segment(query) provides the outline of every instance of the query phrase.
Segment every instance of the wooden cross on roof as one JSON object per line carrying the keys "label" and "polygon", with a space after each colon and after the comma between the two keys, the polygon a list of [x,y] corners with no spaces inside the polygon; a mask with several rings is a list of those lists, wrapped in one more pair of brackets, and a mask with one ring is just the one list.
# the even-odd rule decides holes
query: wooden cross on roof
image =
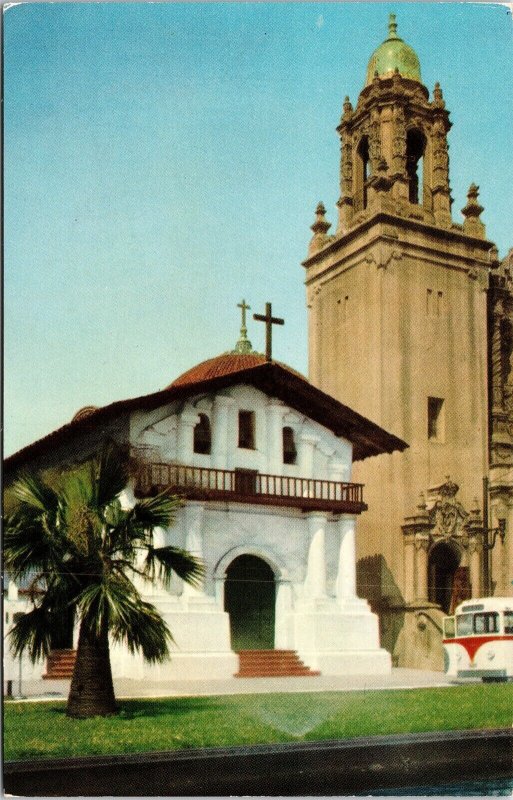
{"label": "wooden cross on roof", "polygon": [[265,315],[256,314],[252,315],[255,320],[265,322],[266,326],[266,361],[272,361],[272,324],[284,325],[284,320],[280,318],[272,317],[272,305],[269,301],[266,304],[266,311]]}

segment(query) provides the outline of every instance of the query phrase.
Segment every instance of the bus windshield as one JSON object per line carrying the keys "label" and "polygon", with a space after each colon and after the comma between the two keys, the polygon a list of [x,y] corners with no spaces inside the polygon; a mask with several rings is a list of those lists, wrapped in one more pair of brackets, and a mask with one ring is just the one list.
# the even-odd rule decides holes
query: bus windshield
{"label": "bus windshield", "polygon": [[471,614],[456,615],[456,627],[458,636],[462,636],[471,635],[473,632],[473,615]]}
{"label": "bus windshield", "polygon": [[444,638],[455,638],[455,617],[447,617],[443,619],[443,628]]}

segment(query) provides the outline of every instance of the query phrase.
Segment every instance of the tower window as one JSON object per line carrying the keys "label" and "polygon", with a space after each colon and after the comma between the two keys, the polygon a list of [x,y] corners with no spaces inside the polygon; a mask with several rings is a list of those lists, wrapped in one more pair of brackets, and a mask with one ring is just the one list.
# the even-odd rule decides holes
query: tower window
{"label": "tower window", "polygon": [[367,136],[364,136],[361,140],[358,147],[358,171],[357,178],[359,186],[358,187],[358,193],[362,199],[362,207],[364,210],[367,206],[367,191],[366,182],[369,178],[370,172],[369,145]]}
{"label": "tower window", "polygon": [[238,447],[245,449],[255,449],[255,435],[254,412],[242,410],[239,412]]}
{"label": "tower window", "polygon": [[199,414],[199,420],[194,429],[194,444],[193,448],[195,453],[206,454],[210,454],[211,450],[211,430],[209,417],[205,414]]}
{"label": "tower window", "polygon": [[428,439],[434,441],[443,442],[445,434],[444,425],[444,400],[440,398],[428,397]]}
{"label": "tower window", "polygon": [[415,129],[410,129],[407,134],[407,168],[409,187],[409,202],[413,204],[419,204],[419,199],[420,191],[423,187],[423,158],[425,150],[425,139],[422,133]]}
{"label": "tower window", "polygon": [[287,426],[283,428],[283,462],[286,464],[296,464],[297,452],[294,439],[294,430],[290,427]]}

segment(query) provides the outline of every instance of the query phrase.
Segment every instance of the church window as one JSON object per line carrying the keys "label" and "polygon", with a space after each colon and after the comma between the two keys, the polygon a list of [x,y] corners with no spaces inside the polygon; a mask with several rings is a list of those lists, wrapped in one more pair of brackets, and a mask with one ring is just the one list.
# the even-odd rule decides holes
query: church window
{"label": "church window", "polygon": [[428,397],[428,439],[433,441],[444,442],[444,399],[433,397]]}
{"label": "church window", "polygon": [[294,437],[294,432],[292,428],[288,426],[283,428],[283,462],[286,464],[296,464],[297,452]]}
{"label": "church window", "polygon": [[407,168],[409,187],[409,201],[413,204],[419,204],[419,197],[423,188],[423,160],[425,149],[425,139],[422,133],[415,129],[410,129],[407,134]]}
{"label": "church window", "polygon": [[248,449],[255,449],[255,428],[254,411],[239,410],[239,421],[238,444],[239,448]]}
{"label": "church window", "polygon": [[211,429],[209,417],[205,414],[200,413],[199,416],[199,420],[194,429],[194,446],[193,448],[195,453],[206,454],[211,454]]}
{"label": "church window", "polygon": [[370,173],[369,144],[368,139],[365,135],[359,143],[357,154],[358,154],[358,167],[357,171],[358,193],[362,199],[362,207],[364,210],[367,206],[367,188],[366,183],[369,177]]}
{"label": "church window", "polygon": [[432,289],[427,289],[426,311],[427,315],[431,316],[433,312],[433,293]]}

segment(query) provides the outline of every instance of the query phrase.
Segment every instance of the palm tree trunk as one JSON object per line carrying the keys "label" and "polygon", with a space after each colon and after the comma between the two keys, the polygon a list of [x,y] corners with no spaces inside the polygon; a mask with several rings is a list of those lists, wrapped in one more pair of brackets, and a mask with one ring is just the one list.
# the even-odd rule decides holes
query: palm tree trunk
{"label": "palm tree trunk", "polygon": [[100,634],[94,634],[82,620],[80,629],[77,655],[68,699],[67,712],[68,716],[81,718],[112,715],[118,712],[115,699],[109,652],[108,632],[106,627]]}

